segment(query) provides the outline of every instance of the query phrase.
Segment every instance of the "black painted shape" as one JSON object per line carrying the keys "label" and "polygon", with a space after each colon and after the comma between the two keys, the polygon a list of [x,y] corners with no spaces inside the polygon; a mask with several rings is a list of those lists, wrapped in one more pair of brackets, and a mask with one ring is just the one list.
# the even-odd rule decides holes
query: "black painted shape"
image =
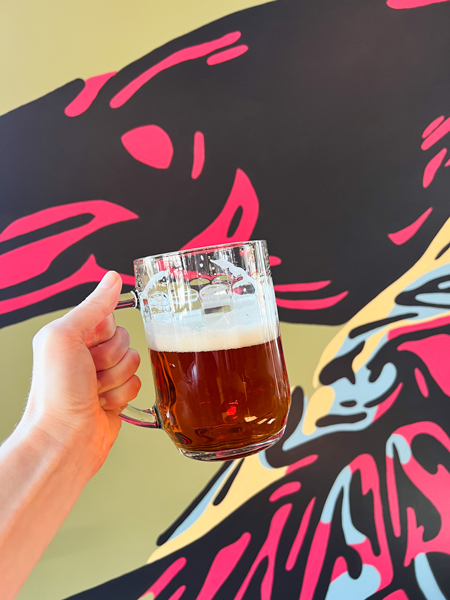
{"label": "black painted shape", "polygon": [[414,456],[422,467],[432,474],[437,474],[438,466],[441,465],[450,473],[450,453],[446,454],[446,455],[442,453],[442,444],[430,436],[428,435],[418,435],[413,440],[411,448]]}
{"label": "black painted shape", "polygon": [[367,494],[362,494],[362,485],[361,474],[358,469],[353,475],[350,487],[350,511],[352,522],[356,529],[368,537],[371,543],[372,549],[375,554],[379,556],[380,550],[378,537],[375,524],[374,511],[375,510],[373,493],[370,489]]}
{"label": "black painted shape", "polygon": [[238,464],[233,471],[229,476],[225,484],[221,489],[218,495],[214,498],[213,505],[216,506],[220,504],[224,500],[230,489],[243,464],[243,459],[241,459]]}
{"label": "black painted shape", "polygon": [[[403,469],[400,462],[397,451],[394,451],[394,464],[400,509],[400,521],[403,534],[407,531],[407,508],[412,507],[415,513],[418,527],[423,526],[423,538],[425,542],[435,538],[439,532],[441,527],[441,519],[438,511],[431,501],[425,496],[424,492],[416,487],[406,474]],[[440,453],[442,455],[442,447]]]}
{"label": "black painted shape", "polygon": [[450,247],[450,243],[449,243],[442,248],[437,255],[436,254],[435,260],[438,260]]}
{"label": "black painted shape", "polygon": [[241,219],[243,215],[243,208],[240,206],[238,206],[233,216],[228,229],[227,233],[227,237],[231,237],[235,234],[238,227]]}
{"label": "black painted shape", "polygon": [[20,247],[43,238],[76,228],[86,224],[93,219],[93,215],[87,214],[83,214],[74,216],[30,232],[13,238],[0,243],[0,252],[3,254]]}
{"label": "black painted shape", "polygon": [[318,427],[326,427],[334,425],[342,424],[347,423],[355,423],[359,422],[363,420],[367,417],[367,413],[359,413],[351,415],[328,415],[317,420],[316,425]]}
{"label": "black painted shape", "polygon": [[406,313],[406,314],[395,316],[397,317],[391,317],[372,322],[358,327],[350,331],[349,338],[352,339],[370,331],[384,326],[404,319],[411,319],[417,317],[417,313]]}
{"label": "black painted shape", "polygon": [[357,404],[358,403],[354,400],[347,400],[349,401],[344,401],[340,403],[341,406],[350,408],[356,406]]}
{"label": "black painted shape", "polygon": [[317,586],[315,597],[321,598],[325,598],[331,581],[332,572],[336,559],[341,556],[345,559],[350,577],[355,578],[361,576],[362,566],[362,562],[358,553],[350,546],[346,543],[341,519],[343,500],[343,492],[341,491],[338,496],[332,518],[330,538],[320,579]]}
{"label": "black painted shape", "polygon": [[292,434],[296,429],[303,415],[304,405],[304,394],[301,387],[296,387],[292,393],[291,404],[285,432],[282,439],[276,444],[270,448],[265,452],[266,458],[271,467],[276,468],[291,464],[291,453],[283,451],[283,444]]}
{"label": "black painted shape", "polygon": [[323,368],[320,374],[319,379],[322,385],[329,385],[342,378],[347,378],[351,383],[355,384],[355,375],[353,371],[352,364],[355,357],[363,350],[365,342],[363,341],[349,352],[332,360]]}

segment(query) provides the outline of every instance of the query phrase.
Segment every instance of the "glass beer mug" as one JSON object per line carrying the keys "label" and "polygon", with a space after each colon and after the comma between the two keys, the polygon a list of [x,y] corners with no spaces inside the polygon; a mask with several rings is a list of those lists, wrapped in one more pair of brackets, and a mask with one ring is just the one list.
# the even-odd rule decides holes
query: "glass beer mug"
{"label": "glass beer mug", "polygon": [[251,241],[169,253],[134,260],[136,291],[122,295],[117,308],[138,307],[143,319],[156,392],[156,401],[153,408],[144,410],[129,406],[120,415],[123,420],[140,426],[164,429],[181,453],[190,458],[207,461],[225,460],[252,454],[269,447],[280,439],[284,431],[290,403],[290,391],[279,331],[279,324],[266,241]]}

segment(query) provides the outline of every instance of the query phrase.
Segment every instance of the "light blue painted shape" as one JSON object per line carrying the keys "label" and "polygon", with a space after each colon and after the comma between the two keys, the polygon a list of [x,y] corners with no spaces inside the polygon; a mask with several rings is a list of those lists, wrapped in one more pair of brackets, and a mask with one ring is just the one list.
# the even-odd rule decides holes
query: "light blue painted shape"
{"label": "light blue painted shape", "polygon": [[352,478],[352,474],[349,466],[344,468],[336,479],[330,491],[324,506],[321,517],[321,521],[325,523],[330,523],[333,517],[335,510],[338,496],[343,490],[343,497],[341,517],[342,519],[342,526],[346,543],[350,546],[362,543],[366,540],[366,536],[359,531],[353,524],[351,517],[350,504],[350,485]]}
{"label": "light blue painted shape", "polygon": [[427,600],[447,600],[440,589],[432,572],[426,554],[421,553],[414,559],[414,566],[416,578],[419,586],[424,595]]}
{"label": "light blue painted shape", "polygon": [[[303,415],[296,428],[288,438],[282,438],[282,451],[288,451],[304,443],[307,439],[302,432],[302,428],[309,400],[307,396],[305,395],[303,400],[304,404]],[[265,458],[265,452],[258,455],[264,454]]]}
{"label": "light blue painted shape", "polygon": [[357,401],[358,405],[353,408],[352,412],[361,412],[362,406],[366,403],[381,397],[393,386],[397,377],[397,371],[395,367],[392,363],[387,363],[383,368],[378,378],[372,382],[369,381],[370,371],[364,364],[355,374],[355,384],[351,383],[348,379],[342,378],[330,385],[335,390],[335,398],[332,410],[333,414],[353,414],[347,410],[340,407],[340,402],[352,399]]}
{"label": "light blue painted shape", "polygon": [[348,573],[344,573],[331,583],[328,589],[325,600],[365,600],[373,595],[377,590],[380,584],[381,580],[380,574],[373,566],[364,564],[362,568],[360,576],[356,579],[352,579]]}
{"label": "light blue painted shape", "polygon": [[445,306],[450,306],[450,293],[424,293],[417,295],[417,300],[421,302],[433,304],[437,304]]}
{"label": "light blue painted shape", "polygon": [[404,437],[398,434],[394,434],[387,440],[386,447],[386,455],[390,458],[394,458],[394,446],[398,453],[401,464],[406,464],[410,459],[412,455],[411,449]]}
{"label": "light blue painted shape", "polygon": [[325,523],[330,523],[332,519],[337,498],[342,489],[347,485],[348,485],[351,479],[351,472],[349,467],[347,465],[340,473],[336,479],[329,493],[324,506],[321,517],[321,521]]}
{"label": "light blue painted shape", "polygon": [[346,337],[338,351],[336,353],[334,358],[338,358],[347,354],[354,350],[354,348],[361,344],[361,342],[367,340],[372,332],[367,332],[355,338]]}
{"label": "light blue painted shape", "polygon": [[357,544],[364,543],[367,537],[359,531],[353,524],[351,517],[350,504],[350,490],[351,476],[350,479],[346,484],[344,488],[344,493],[342,507],[342,526],[346,542],[349,546],[353,546]]}

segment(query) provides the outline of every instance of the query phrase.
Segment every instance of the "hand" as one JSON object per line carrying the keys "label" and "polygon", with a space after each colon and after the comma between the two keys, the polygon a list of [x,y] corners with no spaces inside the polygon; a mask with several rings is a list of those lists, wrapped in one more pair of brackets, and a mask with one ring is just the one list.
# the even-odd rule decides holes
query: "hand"
{"label": "hand", "polygon": [[116,272],[108,272],[90,296],[78,306],[64,316],[41,329],[33,340],[33,374],[29,400],[22,421],[70,449],[82,452],[88,457],[88,477],[92,476],[103,463],[119,432],[121,421],[118,415],[127,403],[136,397],[141,385],[139,378],[135,374],[140,362],[139,354],[129,347],[129,336],[125,329],[116,326],[112,312],[117,304],[121,288],[121,278]]}

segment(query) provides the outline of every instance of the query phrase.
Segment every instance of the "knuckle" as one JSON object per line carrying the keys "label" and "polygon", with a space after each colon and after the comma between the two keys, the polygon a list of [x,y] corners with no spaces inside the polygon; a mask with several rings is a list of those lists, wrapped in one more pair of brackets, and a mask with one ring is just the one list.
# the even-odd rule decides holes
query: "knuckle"
{"label": "knuckle", "polygon": [[131,359],[132,364],[136,367],[134,368],[138,368],[141,359],[139,354],[135,349],[131,348],[129,348],[128,353]]}
{"label": "knuckle", "polygon": [[128,347],[130,343],[130,337],[128,331],[124,328],[118,325],[116,329],[117,335],[119,335],[124,346],[126,345]]}
{"label": "knuckle", "polygon": [[98,358],[100,361],[104,369],[107,369],[114,365],[117,361],[115,360],[116,358],[114,350],[110,345],[106,345],[100,349]]}
{"label": "knuckle", "polygon": [[98,379],[100,389],[103,389],[105,386],[106,381],[108,377],[108,370],[100,370],[102,371],[97,371],[97,381]]}
{"label": "knuckle", "polygon": [[56,322],[51,322],[40,329],[35,335],[33,339],[33,348],[41,348],[46,346],[54,341],[58,336],[58,327]]}
{"label": "knuckle", "polygon": [[130,394],[129,399],[131,400],[136,398],[140,390],[142,384],[140,380],[136,375],[132,375],[134,376],[129,380],[130,382],[130,388],[129,392]]}
{"label": "knuckle", "polygon": [[142,385],[140,378],[136,375],[133,375],[133,383],[137,391],[139,391]]}

